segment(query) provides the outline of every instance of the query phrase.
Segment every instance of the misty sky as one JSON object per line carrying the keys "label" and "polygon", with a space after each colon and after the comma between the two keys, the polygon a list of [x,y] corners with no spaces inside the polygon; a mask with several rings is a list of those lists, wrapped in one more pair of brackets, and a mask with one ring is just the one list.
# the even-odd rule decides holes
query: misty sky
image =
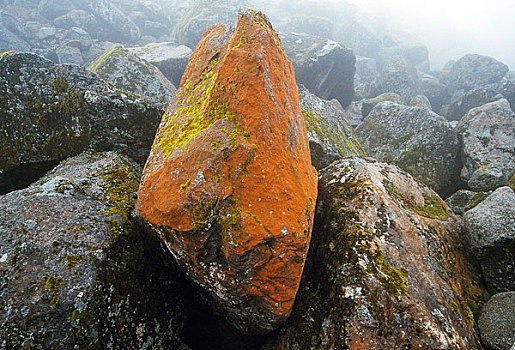
{"label": "misty sky", "polygon": [[432,68],[441,68],[446,58],[457,59],[467,53],[475,53],[489,55],[510,66],[510,69],[515,70],[515,0],[348,0],[348,2],[356,5],[365,12],[378,14],[387,18],[390,25],[394,24],[394,28],[412,33],[419,38],[421,42],[427,45],[429,49]]}

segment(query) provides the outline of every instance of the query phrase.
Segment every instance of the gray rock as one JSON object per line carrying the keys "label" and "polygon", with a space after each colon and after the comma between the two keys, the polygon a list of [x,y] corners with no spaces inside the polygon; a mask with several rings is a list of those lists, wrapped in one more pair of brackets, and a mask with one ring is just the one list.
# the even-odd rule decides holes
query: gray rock
{"label": "gray rock", "polygon": [[422,93],[422,88],[421,81],[415,68],[411,65],[401,56],[391,56],[386,61],[382,70],[382,91],[396,93],[408,101],[413,97]]}
{"label": "gray rock", "polygon": [[363,120],[362,109],[363,101],[353,101],[345,110],[345,117],[347,121],[350,125],[353,128],[357,127]]}
{"label": "gray rock", "polygon": [[454,95],[449,98],[450,102],[443,105],[439,113],[448,120],[455,121],[459,121],[463,116],[467,114],[470,109],[483,105],[496,99],[498,87],[499,86],[493,85],[486,86],[476,87],[467,91],[461,91],[454,93]]}
{"label": "gray rock", "polygon": [[457,125],[457,129],[463,140],[463,167],[461,171],[461,176],[468,184],[471,189],[478,191],[484,191],[494,189],[507,183],[510,177],[515,170],[515,115],[506,99],[501,99],[470,110]]}
{"label": "gray rock", "polygon": [[27,41],[27,37],[25,35],[24,30],[18,20],[9,14],[1,10],[0,11],[0,53],[8,51],[29,51],[31,46]]}
{"label": "gray rock", "polygon": [[321,37],[326,38],[333,38],[334,24],[328,18],[317,16],[299,15],[290,17],[289,21],[285,27],[289,31],[300,33],[304,33]]}
{"label": "gray rock", "polygon": [[57,54],[58,60],[60,64],[68,64],[83,65],[84,63],[81,52],[80,48],[68,45],[67,45],[56,48],[55,53]]}
{"label": "gray rock", "polygon": [[450,69],[450,71],[444,83],[450,87],[454,91],[462,89],[465,90],[470,90],[476,87],[492,84],[499,83],[508,70],[508,67],[504,64],[490,57],[474,54],[467,54],[454,63]]}
{"label": "gray rock", "polygon": [[353,156],[364,156],[365,152],[353,134],[351,129],[344,116],[344,112],[335,107],[332,102],[323,100],[312,94],[304,87],[301,85],[299,89],[299,102],[303,113],[307,131],[311,154],[312,163],[318,171],[327,166],[335,160],[341,158]]}
{"label": "gray rock", "polygon": [[468,299],[463,290],[468,288],[480,292],[478,276],[471,275],[468,264],[453,241],[460,232],[460,223],[436,194],[396,167],[369,159],[348,158],[334,162],[319,173],[319,189],[314,230],[301,284],[290,320],[280,328],[275,339],[264,349],[339,349],[350,348],[379,349],[482,349],[478,337],[474,331],[472,314],[469,309],[478,298]]}
{"label": "gray rock", "polygon": [[378,104],[382,102],[387,102],[385,101],[393,102],[398,104],[402,104],[402,100],[400,96],[398,94],[394,93],[384,93],[376,97],[366,100],[365,99],[362,103],[362,107],[361,112],[363,117],[367,117],[374,107]]}
{"label": "gray rock", "polygon": [[356,55],[358,55],[372,58],[376,58],[381,48],[381,41],[373,34],[361,23],[352,19],[351,21],[345,21],[335,29],[335,40],[352,49]]}
{"label": "gray rock", "polygon": [[95,15],[95,16],[100,22],[101,27],[108,27],[103,31],[103,35],[102,39],[115,42],[136,42],[141,36],[138,26],[117,6],[109,0],[88,0],[86,5],[88,10]]}
{"label": "gray rock", "polygon": [[472,251],[479,260],[487,286],[492,293],[515,290],[515,279],[506,277],[515,275],[515,192],[512,188],[505,186],[497,189],[482,202],[472,209],[466,212],[464,216],[467,238]]}
{"label": "gray rock", "polygon": [[458,185],[461,166],[460,157],[460,145],[457,133],[451,125],[442,117],[432,112],[426,108],[410,107],[390,102],[381,102],[375,106],[371,112],[355,130],[355,135],[361,143],[367,154],[380,160],[394,163],[435,190],[444,197],[454,192]]}
{"label": "gray rock", "polygon": [[92,14],[84,10],[77,9],[73,9],[67,13],[54,19],[53,23],[60,28],[67,29],[71,29],[75,27],[82,28],[88,31],[96,32],[95,27],[99,25],[96,17]]}
{"label": "gray rock", "polygon": [[76,1],[72,0],[44,0],[40,2],[38,9],[39,14],[49,20],[53,20],[57,17],[62,16],[75,9],[76,5]]}
{"label": "gray rock", "polygon": [[87,149],[98,150],[117,150],[129,156],[141,165],[145,162],[163,111],[160,106],[143,99],[134,97],[115,90],[96,75],[77,65],[57,65],[42,57],[29,53],[16,53],[0,57],[0,193],[23,187],[35,179],[30,179],[40,165],[39,173],[49,170],[60,160],[78,154]]}
{"label": "gray rock", "polygon": [[194,49],[202,37],[206,29],[212,24],[219,23],[229,24],[234,26],[240,5],[244,5],[244,1],[240,0],[226,0],[224,1],[215,0],[207,2],[197,1],[193,2],[187,11],[185,11],[176,28],[176,41],[181,44]]}
{"label": "gray rock", "polygon": [[482,307],[478,322],[481,339],[488,348],[494,350],[511,350],[515,344],[515,291],[500,293],[495,295]]}
{"label": "gray rock", "polygon": [[463,215],[467,211],[473,208],[481,202],[487,197],[489,193],[485,192],[476,192],[468,190],[459,190],[446,199],[447,206],[448,204],[455,214],[459,215]]}
{"label": "gray rock", "polygon": [[409,103],[410,106],[416,107],[427,108],[427,109],[432,110],[432,107],[430,102],[428,98],[424,95],[419,95],[412,97]]}
{"label": "gray rock", "polygon": [[443,104],[447,102],[450,98],[450,95],[447,86],[441,83],[438,78],[428,74],[421,74],[421,82],[422,92],[428,99],[431,105],[434,112],[440,114],[440,110]]}
{"label": "gray rock", "polygon": [[120,89],[151,100],[161,104],[164,110],[173,98],[176,89],[170,81],[154,66],[136,55],[119,44],[115,44],[89,66],[90,70],[98,74],[100,78],[113,84]]}
{"label": "gray rock", "polygon": [[298,84],[302,84],[310,91],[320,97],[329,100],[334,98],[338,100],[345,109],[352,101],[354,97],[353,81],[355,70],[355,63],[356,59],[352,51],[331,40],[309,35],[302,33],[278,33],[284,49],[294,68],[296,80]]}
{"label": "gray rock", "polygon": [[177,46],[177,45],[170,42],[163,42],[161,43],[150,43],[142,47],[138,47],[126,48],[131,52],[142,59],[156,66],[165,76],[169,80],[176,86],[180,86],[180,81],[185,70],[190,56],[193,51],[186,46],[182,45]]}
{"label": "gray rock", "polygon": [[131,217],[141,169],[131,161],[112,152],[100,154],[84,154],[65,161],[45,177],[26,189],[12,192],[0,198],[0,348],[5,349],[66,349],[83,348],[106,349],[134,349],[172,347],[177,346],[183,320],[184,293],[181,288],[182,277],[163,262],[163,252],[157,240],[139,229]]}
{"label": "gray rock", "polygon": [[371,98],[379,95],[381,78],[379,72],[377,68],[377,63],[375,59],[360,56],[356,56],[356,71],[354,79],[354,90],[355,88],[356,99],[361,98]]}
{"label": "gray rock", "polygon": [[502,81],[501,84],[500,92],[510,103],[511,109],[515,111],[515,71],[509,71],[505,76]]}

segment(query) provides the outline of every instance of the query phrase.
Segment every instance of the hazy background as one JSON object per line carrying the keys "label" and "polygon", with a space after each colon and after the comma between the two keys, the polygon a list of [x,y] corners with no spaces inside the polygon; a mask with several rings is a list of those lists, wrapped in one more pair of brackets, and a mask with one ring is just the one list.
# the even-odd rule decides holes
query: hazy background
{"label": "hazy background", "polygon": [[467,53],[474,53],[488,55],[508,65],[511,70],[515,69],[515,0],[379,0],[332,0],[336,4],[347,3],[355,5],[359,8],[359,12],[375,18],[377,23],[412,34],[428,47],[431,65],[431,69],[439,69],[450,59],[456,60]]}

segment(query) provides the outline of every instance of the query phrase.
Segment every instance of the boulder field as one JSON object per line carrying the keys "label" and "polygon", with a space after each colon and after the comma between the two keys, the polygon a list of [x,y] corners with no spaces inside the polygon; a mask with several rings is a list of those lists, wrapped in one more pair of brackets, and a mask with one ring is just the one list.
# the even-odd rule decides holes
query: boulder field
{"label": "boulder field", "polygon": [[152,229],[160,235],[175,258],[188,276],[206,292],[207,299],[232,325],[247,333],[265,333],[274,329],[289,316],[299,284],[310,240],[317,192],[317,173],[311,164],[308,138],[298,99],[298,91],[292,66],[266,16],[255,10],[241,9],[236,28],[221,24],[210,26],[191,57],[176,95],[163,117],[143,173],[137,201],[137,214]]}

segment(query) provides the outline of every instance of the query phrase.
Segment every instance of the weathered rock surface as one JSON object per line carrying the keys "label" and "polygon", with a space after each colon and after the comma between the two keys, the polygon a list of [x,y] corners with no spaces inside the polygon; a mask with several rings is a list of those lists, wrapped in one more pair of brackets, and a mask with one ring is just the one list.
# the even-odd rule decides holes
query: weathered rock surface
{"label": "weathered rock surface", "polygon": [[213,306],[234,326],[246,332],[262,333],[271,331],[288,317],[297,291],[309,243],[316,196],[316,170],[311,166],[307,135],[298,102],[298,93],[292,66],[284,54],[280,41],[264,14],[250,9],[241,9],[236,29],[221,24],[210,27],[192,55],[176,96],[163,118],[146,165],[138,195],[137,214],[152,228],[157,231],[188,276],[206,291]]}
{"label": "weathered rock surface", "polygon": [[396,167],[371,160],[350,158],[337,161],[321,171],[319,182],[319,196],[311,245],[300,289],[291,318],[278,332],[277,340],[265,349],[444,349],[482,349],[474,330],[472,313],[482,291],[477,282],[478,276],[471,276],[468,271],[468,263],[456,247],[455,241],[460,232],[460,223],[436,194]]}
{"label": "weathered rock surface", "polygon": [[89,66],[90,70],[99,75],[99,77],[113,84],[120,89],[154,101],[160,104],[165,108],[173,98],[176,89],[172,83],[161,73],[159,69],[148,62],[140,58],[119,44],[115,44]]}
{"label": "weathered rock surface", "polygon": [[64,161],[48,175],[26,189],[15,191],[0,197],[0,349],[64,349],[85,348],[100,349],[159,348],[165,346],[177,346],[184,315],[181,309],[184,296],[181,291],[181,276],[163,264],[160,243],[137,228],[130,218],[134,203],[141,169],[137,165],[113,152],[96,154],[84,154]]}
{"label": "weathered rock surface", "polygon": [[334,34],[337,41],[350,48],[358,55],[374,58],[377,56],[381,48],[381,41],[362,24],[354,20],[349,21],[344,21],[341,25],[337,26]]}
{"label": "weathered rock surface", "polygon": [[463,215],[467,211],[473,208],[481,202],[488,196],[489,192],[476,192],[468,190],[458,190],[448,198],[447,197],[446,202],[456,215]]}
{"label": "weathered rock surface", "polygon": [[488,288],[491,293],[515,290],[515,280],[507,276],[515,276],[515,191],[506,185],[497,189],[482,202],[464,214],[464,218],[468,242],[472,251],[479,261]]}
{"label": "weathered rock surface", "polygon": [[334,98],[338,100],[345,109],[352,101],[354,97],[353,81],[355,70],[355,64],[356,58],[351,50],[330,39],[325,39],[303,33],[281,33],[280,36],[286,54],[291,61],[295,71],[295,76],[298,83],[303,85],[310,91],[320,97],[329,100]]}
{"label": "weathered rock surface", "polygon": [[436,113],[440,114],[440,110],[443,104],[447,102],[450,97],[449,91],[447,86],[441,83],[439,79],[431,75],[427,74],[421,74],[421,86],[423,95],[427,97],[431,104],[432,110]]}
{"label": "weathered rock surface", "polygon": [[415,68],[402,56],[389,56],[387,59],[382,69],[382,91],[387,92],[392,92],[397,94],[408,101],[414,96],[422,93],[422,87],[420,78]]}
{"label": "weathered rock surface", "polygon": [[393,102],[397,104],[402,104],[402,101],[401,96],[395,93],[384,93],[380,95],[363,101],[362,100],[362,104],[361,113],[363,117],[367,117],[375,106],[380,103],[383,102],[390,101],[388,102]]}
{"label": "weathered rock surface", "polygon": [[506,184],[515,171],[515,114],[510,108],[509,102],[505,99],[501,99],[470,110],[457,125],[457,129],[463,140],[463,167],[461,171],[461,176],[472,190],[479,191],[487,191]]}
{"label": "weathered rock surface", "polygon": [[448,120],[454,121],[458,121],[467,114],[468,111],[473,108],[478,107],[492,101],[496,98],[498,87],[496,86],[480,86],[464,92],[459,92],[450,97],[450,102],[442,106],[440,113],[443,116]]}
{"label": "weathered rock surface", "polygon": [[285,27],[290,31],[298,33],[304,33],[317,36],[324,38],[332,38],[334,30],[334,23],[327,18],[318,16],[302,15],[298,15],[291,17]]}
{"label": "weathered rock surface", "polygon": [[447,196],[454,192],[458,185],[461,166],[460,155],[460,145],[457,133],[454,129],[445,119],[426,108],[410,107],[390,102],[381,102],[374,107],[370,113],[355,130],[355,135],[361,143],[367,154],[379,160],[386,161],[397,165],[438,192],[441,196]]}
{"label": "weathered rock surface", "polygon": [[335,107],[332,102],[321,99],[309,92],[306,88],[301,85],[299,89],[299,100],[306,126],[311,155],[311,161],[317,170],[324,168],[337,159],[353,156],[364,156],[365,152],[353,134],[351,129],[344,116],[344,112]]}
{"label": "weathered rock surface", "polygon": [[490,57],[474,54],[467,54],[454,63],[451,68],[449,73],[443,82],[453,90],[470,90],[476,87],[491,84],[499,83],[503,77],[509,70],[506,65]]}
{"label": "weathered rock surface", "polygon": [[371,58],[364,57],[358,56],[356,59],[356,71],[354,79],[354,85],[355,93],[357,98],[370,98],[374,97],[378,95],[380,91],[381,78],[379,72],[377,68],[377,63],[375,59]]}
{"label": "weathered rock surface", "polygon": [[500,293],[495,295],[482,307],[478,322],[482,342],[490,349],[495,350],[511,350],[515,342],[515,291],[510,292]]}
{"label": "weathered rock surface", "polygon": [[96,75],[79,66],[71,65],[57,65],[40,56],[28,53],[15,53],[0,57],[0,193],[24,187],[37,178],[29,179],[33,172],[44,172],[55,166],[58,161],[80,153],[87,149],[100,151],[107,150],[117,150],[129,156],[140,164],[144,163],[153,140],[162,110],[159,105],[115,91]]}
{"label": "weathered rock surface", "polygon": [[150,43],[142,47],[127,48],[130,52],[156,66],[175,86],[179,86],[181,79],[189,60],[192,50],[186,46],[182,45],[178,46],[169,42],[162,43]]}
{"label": "weathered rock surface", "polygon": [[185,45],[190,48],[195,48],[203,36],[207,28],[213,24],[218,23],[233,25],[240,5],[244,5],[244,1],[238,0],[229,0],[221,1],[216,0],[208,2],[198,1],[193,1],[191,5],[181,18],[176,28],[176,41],[180,44]]}

